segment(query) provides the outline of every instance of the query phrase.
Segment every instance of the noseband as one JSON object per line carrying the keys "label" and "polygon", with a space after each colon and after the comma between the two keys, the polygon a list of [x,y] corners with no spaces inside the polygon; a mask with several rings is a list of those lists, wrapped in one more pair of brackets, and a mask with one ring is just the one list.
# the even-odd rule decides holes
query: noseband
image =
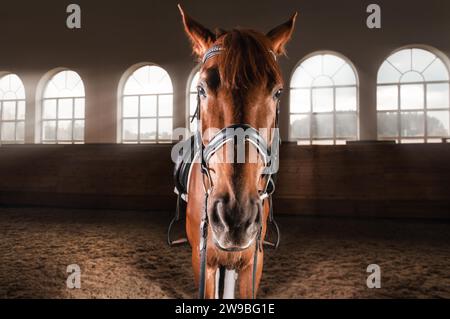
{"label": "noseband", "polygon": [[[200,144],[201,143],[201,134],[197,133],[196,137],[200,139],[199,144],[202,151],[201,162],[202,166],[202,170],[207,176],[208,186],[205,182],[204,185],[205,191],[213,188],[212,180],[209,174],[209,162],[213,156],[215,154],[225,146],[228,142],[235,141],[242,143],[248,142],[255,147],[259,156],[262,160],[264,164],[263,176],[267,181],[264,188],[260,193],[260,199],[263,200],[272,194],[274,190],[274,185],[272,177],[277,168],[278,160],[279,139],[277,131],[273,138],[274,142],[271,148],[268,147],[266,142],[259,132],[251,126],[247,124],[234,124],[221,130],[211,139],[207,145]],[[241,134],[237,134],[236,132],[241,132]]]}
{"label": "noseband", "polygon": [[[200,267],[199,298],[203,299],[205,296],[206,272],[206,255],[207,249],[208,227],[209,223],[207,211],[208,199],[214,187],[210,171],[209,163],[212,157],[230,141],[235,141],[244,145],[247,142],[255,147],[264,164],[264,169],[261,178],[265,179],[264,188],[259,191],[260,201],[269,200],[270,210],[270,214],[269,218],[273,220],[272,211],[272,203],[271,196],[275,189],[273,177],[278,168],[280,139],[279,134],[279,100],[277,103],[276,115],[274,123],[274,134],[267,134],[272,140],[270,148],[265,140],[261,135],[259,131],[248,124],[234,124],[223,129],[213,136],[206,145],[203,142],[201,129],[201,116],[200,93],[197,93],[197,107],[193,119],[197,118],[197,131],[195,135],[195,143],[200,151],[201,168],[205,199],[200,228]],[[261,235],[262,231],[262,225],[257,234],[255,245],[255,250],[253,264],[252,295],[255,299],[256,287],[256,276],[258,257],[258,252],[262,251]],[[221,46],[215,45],[206,52],[202,61],[203,64],[215,56],[221,54],[224,50]],[[245,133],[238,136],[235,132],[239,130]],[[276,60],[275,54],[271,51],[272,54]]]}

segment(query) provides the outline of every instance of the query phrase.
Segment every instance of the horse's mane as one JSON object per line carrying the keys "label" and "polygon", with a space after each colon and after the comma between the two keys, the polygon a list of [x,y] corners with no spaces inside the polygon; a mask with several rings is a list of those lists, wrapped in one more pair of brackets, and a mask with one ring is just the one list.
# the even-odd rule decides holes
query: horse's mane
{"label": "horse's mane", "polygon": [[280,72],[274,56],[271,52],[270,40],[260,33],[255,31],[242,29],[234,29],[231,31],[227,32],[222,35],[224,52],[219,57],[219,70],[222,85],[231,89],[248,88],[256,84],[263,84],[269,87],[282,80]]}

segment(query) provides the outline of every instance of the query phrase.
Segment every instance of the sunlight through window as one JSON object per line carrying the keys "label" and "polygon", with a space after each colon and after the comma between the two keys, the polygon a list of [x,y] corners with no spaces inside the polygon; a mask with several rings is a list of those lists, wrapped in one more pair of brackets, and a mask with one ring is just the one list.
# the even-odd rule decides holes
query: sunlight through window
{"label": "sunlight through window", "polygon": [[396,52],[386,59],[379,69],[378,76],[377,96],[378,124],[378,139],[394,139],[401,143],[441,142],[443,138],[449,137],[449,124],[450,120],[449,103],[449,72],[442,60],[436,55],[429,51],[417,48],[410,48]]}
{"label": "sunlight through window", "polygon": [[54,75],[47,84],[44,91],[42,109],[42,143],[73,144],[84,143],[85,117],[85,92],[83,82],[81,78],[75,71],[65,70]]}
{"label": "sunlight through window", "polygon": [[24,143],[25,129],[25,90],[22,82],[18,76],[14,74],[8,74],[0,78],[0,142],[4,144],[13,144]]}
{"label": "sunlight through window", "polygon": [[304,145],[315,144],[344,144],[346,140],[356,140],[358,136],[358,88],[356,75],[354,70],[348,62],[334,54],[319,54],[311,57],[302,62],[295,70],[291,80],[290,95],[290,139]]}
{"label": "sunlight through window", "polygon": [[173,89],[171,80],[169,75],[165,70],[160,67],[152,65],[146,65],[133,72],[128,78],[124,87],[122,99],[122,130],[121,134],[123,143],[158,143],[171,142],[172,138],[173,122]]}

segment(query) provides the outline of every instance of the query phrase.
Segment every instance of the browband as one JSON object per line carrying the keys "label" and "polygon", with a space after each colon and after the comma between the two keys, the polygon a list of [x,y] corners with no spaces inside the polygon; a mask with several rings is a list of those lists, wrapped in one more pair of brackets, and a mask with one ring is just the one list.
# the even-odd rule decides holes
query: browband
{"label": "browband", "polygon": [[222,47],[218,45],[215,45],[208,49],[203,58],[202,61],[203,64],[206,63],[207,60],[219,54],[223,51]]}
{"label": "browband", "polygon": [[[220,54],[220,53],[225,50],[220,46],[218,45],[215,45],[206,51],[206,52],[202,60],[202,64],[206,63],[207,61],[208,60],[213,57]],[[275,53],[271,50],[269,50],[275,61],[277,61],[277,57]]]}

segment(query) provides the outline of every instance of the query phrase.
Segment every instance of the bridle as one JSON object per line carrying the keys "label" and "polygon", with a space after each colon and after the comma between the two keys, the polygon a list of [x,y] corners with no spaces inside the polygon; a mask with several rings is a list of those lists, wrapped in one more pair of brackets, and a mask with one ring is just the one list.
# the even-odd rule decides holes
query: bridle
{"label": "bridle", "polygon": [[[208,199],[214,187],[210,173],[209,162],[213,155],[217,153],[224,145],[231,141],[244,143],[248,142],[255,147],[264,164],[264,170],[261,177],[265,179],[264,188],[259,193],[261,201],[268,200],[271,208],[270,218],[272,218],[272,195],[275,190],[275,184],[273,180],[273,176],[278,168],[280,139],[279,134],[279,101],[278,99],[273,131],[275,133],[266,135],[271,137],[271,144],[270,148],[258,130],[247,124],[234,124],[221,130],[211,138],[208,144],[204,145],[202,137],[201,126],[201,118],[200,92],[197,93],[197,107],[192,120],[197,119],[197,131],[195,134],[195,142],[196,146],[200,151],[200,158],[203,186],[205,194],[205,200],[201,218],[200,231],[200,243],[199,247],[200,255],[200,267],[199,298],[204,300],[205,296],[207,244],[209,223],[207,210]],[[253,264],[252,293],[253,300],[256,296],[256,277],[258,257],[258,253],[262,251],[262,225],[258,230],[255,242],[255,250]],[[204,55],[202,62],[203,65],[210,59],[217,55],[221,54],[224,50],[220,45],[214,45]],[[236,130],[243,130],[244,134],[240,135],[241,141],[237,140]],[[270,51],[272,55],[276,58],[274,53]]]}

